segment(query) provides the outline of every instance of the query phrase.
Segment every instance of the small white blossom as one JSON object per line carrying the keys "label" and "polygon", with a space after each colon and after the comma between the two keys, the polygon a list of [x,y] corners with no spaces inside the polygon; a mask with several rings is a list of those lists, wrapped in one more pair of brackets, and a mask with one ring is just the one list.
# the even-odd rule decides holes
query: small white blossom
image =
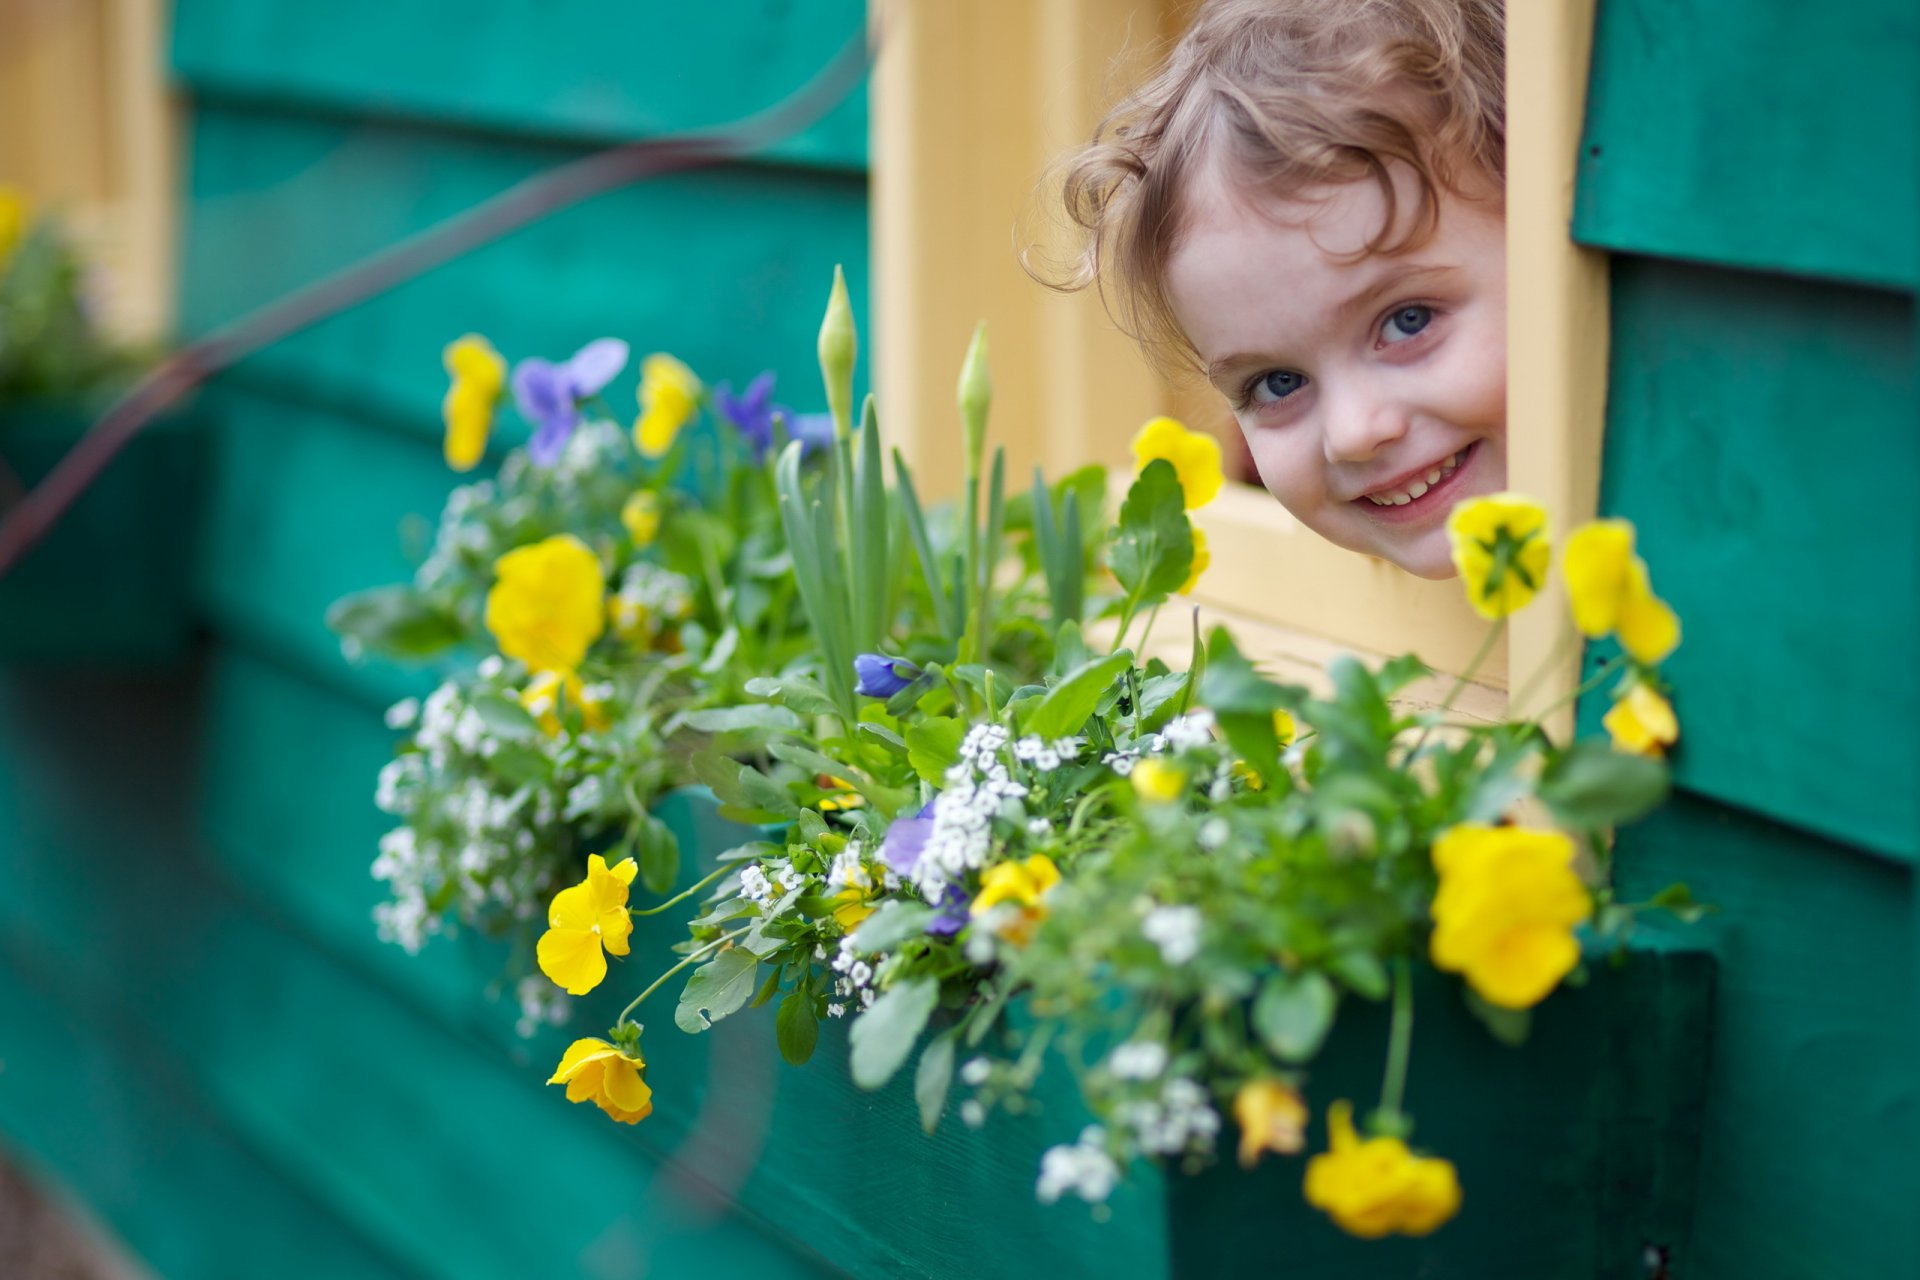
{"label": "small white blossom", "polygon": [[1226,819],[1214,815],[1203,822],[1197,834],[1197,842],[1201,848],[1209,851],[1216,850],[1224,845],[1231,836],[1231,828]]}
{"label": "small white blossom", "polygon": [[838,1002],[830,1002],[827,1007],[827,1013],[830,1018],[838,1018],[843,1017],[846,1013],[846,1004]]}
{"label": "small white blossom", "polygon": [[417,720],[420,710],[420,702],[417,698],[408,697],[397,702],[387,709],[384,718],[387,727],[394,730],[410,728]]}
{"label": "small white blossom", "polygon": [[1199,909],[1190,905],[1158,906],[1148,912],[1141,926],[1142,934],[1159,948],[1163,960],[1168,964],[1183,965],[1198,955],[1203,917]]}
{"label": "small white blossom", "polygon": [[1168,1055],[1164,1046],[1156,1041],[1132,1041],[1118,1047],[1109,1055],[1108,1068],[1116,1078],[1128,1080],[1148,1080],[1158,1078],[1164,1071],[1168,1062]]}
{"label": "small white blossom", "polygon": [[760,865],[750,865],[741,872],[741,896],[764,907],[772,901],[776,891]]}
{"label": "small white blossom", "polygon": [[1213,742],[1214,714],[1209,710],[1201,709],[1176,718],[1167,724],[1161,739],[1167,748],[1176,751],[1195,750],[1209,745]]}
{"label": "small white blossom", "polygon": [[962,1122],[972,1129],[978,1129],[984,1124],[986,1117],[985,1106],[977,1100],[969,1099],[962,1103],[959,1112]]}
{"label": "small white blossom", "polygon": [[497,678],[504,669],[504,661],[497,655],[488,655],[477,664],[476,671],[478,676],[484,680],[491,680]]}
{"label": "small white blossom", "polygon": [[974,1057],[964,1064],[959,1073],[961,1080],[969,1086],[977,1087],[986,1081],[991,1073],[991,1064],[985,1057]]}
{"label": "small white blossom", "polygon": [[1111,1194],[1119,1179],[1119,1167],[1105,1149],[1105,1132],[1098,1126],[1088,1126],[1077,1144],[1054,1146],[1044,1153],[1039,1177],[1036,1184],[1036,1196],[1042,1203],[1053,1203],[1069,1192],[1089,1203],[1103,1203]]}

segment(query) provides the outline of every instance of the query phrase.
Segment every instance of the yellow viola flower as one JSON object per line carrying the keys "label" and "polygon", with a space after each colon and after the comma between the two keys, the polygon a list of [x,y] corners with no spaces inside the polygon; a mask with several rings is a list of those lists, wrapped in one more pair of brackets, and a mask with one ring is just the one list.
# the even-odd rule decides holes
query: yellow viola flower
{"label": "yellow viola flower", "polygon": [[1432,905],[1431,959],[1438,969],[1462,973],[1476,992],[1489,1003],[1508,1009],[1526,1009],[1541,1001],[1576,964],[1580,951],[1572,931],[1592,913],[1591,897],[1573,869],[1574,843],[1560,832],[1467,823],[1449,829],[1436,840],[1431,853],[1440,883]]}
{"label": "yellow viola flower", "polygon": [[1513,493],[1500,493],[1466,500],[1455,507],[1446,521],[1453,562],[1464,580],[1471,606],[1486,619],[1505,618],[1531,601],[1545,580],[1551,556],[1545,510],[1533,499]]}
{"label": "yellow viola flower", "polygon": [[15,186],[0,183],[0,268],[4,267],[26,235],[32,220],[31,202],[24,191]]}
{"label": "yellow viola flower", "polygon": [[1193,544],[1193,555],[1189,576],[1185,582],[1178,590],[1178,594],[1189,595],[1197,585],[1202,575],[1211,565],[1210,551],[1204,531],[1198,525],[1190,525]]}
{"label": "yellow viola flower", "polygon": [[524,662],[531,670],[571,670],[578,666],[592,642],[601,635],[606,625],[603,572],[597,557],[578,537],[562,534],[510,551],[495,561],[496,580],[486,599],[485,622],[504,655]]}
{"label": "yellow viola flower", "polygon": [[1303,1100],[1293,1087],[1277,1079],[1264,1078],[1247,1081],[1237,1092],[1233,1104],[1234,1119],[1241,1132],[1238,1154],[1242,1167],[1253,1168],[1266,1151],[1295,1155],[1303,1149],[1308,1110]]}
{"label": "yellow viola flower", "polygon": [[1665,659],[1680,642],[1680,624],[1672,608],[1653,594],[1646,563],[1634,553],[1635,530],[1629,521],[1611,519],[1592,522],[1570,535],[1562,560],[1575,624],[1590,638],[1616,632],[1624,649],[1638,661],[1651,666]]}
{"label": "yellow viola flower", "polygon": [[1280,708],[1272,713],[1272,721],[1276,736],[1281,747],[1291,746],[1297,735],[1297,726],[1294,718],[1290,712]]}
{"label": "yellow viola flower", "polygon": [[549,737],[558,736],[563,726],[560,713],[562,699],[579,712],[584,727],[589,731],[600,732],[610,727],[611,720],[604,702],[590,700],[585,697],[583,684],[576,672],[566,671],[538,671],[518,696],[522,704]]}
{"label": "yellow viola flower", "polygon": [[1185,509],[1192,510],[1205,506],[1216,498],[1223,484],[1222,454],[1218,443],[1207,433],[1193,431],[1171,417],[1155,417],[1142,426],[1132,443],[1136,475],[1155,460],[1165,459],[1172,464],[1183,490]]}
{"label": "yellow viola flower", "polygon": [[628,955],[632,921],[627,908],[630,887],[638,868],[632,858],[625,858],[609,868],[601,854],[589,856],[587,879],[556,894],[549,907],[549,928],[537,942],[536,959],[543,973],[573,996],[583,995],[595,988],[607,975],[605,954]]}
{"label": "yellow viola flower", "polygon": [[1342,1100],[1329,1109],[1329,1150],[1309,1160],[1305,1180],[1305,1197],[1311,1205],[1328,1213],[1342,1229],[1359,1238],[1376,1239],[1392,1234],[1424,1237],[1456,1215],[1462,1198],[1457,1172],[1449,1160],[1414,1155],[1400,1138],[1378,1136],[1361,1141],[1352,1125],[1351,1104]]}
{"label": "yellow viola flower", "polygon": [[1677,741],[1679,728],[1674,710],[1667,699],[1645,683],[1635,683],[1626,694],[1617,700],[1602,721],[1617,751],[1663,759],[1667,748]]}
{"label": "yellow viola flower", "polygon": [[1185,792],[1188,779],[1186,771],[1179,766],[1163,760],[1149,757],[1136,762],[1129,776],[1134,791],[1141,800],[1151,804],[1167,804],[1179,799]]}
{"label": "yellow viola flower", "polygon": [[643,360],[638,397],[641,412],[633,427],[636,448],[646,457],[659,458],[669,450],[683,427],[696,416],[703,391],[701,382],[686,365],[669,355],[656,353]]}
{"label": "yellow viola flower", "polygon": [[609,1042],[595,1038],[581,1038],[571,1044],[547,1084],[565,1084],[569,1103],[593,1102],[615,1121],[632,1125],[652,1114],[651,1090],[642,1077],[645,1061],[638,1053],[629,1054]]}
{"label": "yellow viola flower", "polygon": [[1056,864],[1044,854],[1035,854],[1019,862],[1004,862],[988,869],[982,877],[982,886],[969,908],[970,915],[978,918],[1003,902],[1021,907],[1017,915],[998,924],[998,931],[1009,940],[1023,945],[1030,940],[1036,927],[1046,918],[1047,910],[1042,900],[1061,878]]}
{"label": "yellow viola flower", "polygon": [[875,908],[861,889],[850,887],[835,895],[833,901],[843,904],[833,908],[832,915],[844,930],[851,931],[875,912]]}
{"label": "yellow viola flower", "polygon": [[642,489],[634,492],[621,507],[620,519],[635,546],[640,549],[651,545],[657,536],[662,520],[661,504],[657,493]]}
{"label": "yellow viola flower", "polygon": [[443,448],[445,460],[454,471],[471,471],[484,454],[496,407],[503,394],[507,373],[507,363],[482,336],[467,335],[449,344],[443,351],[443,364],[452,381],[442,405],[446,433]]}

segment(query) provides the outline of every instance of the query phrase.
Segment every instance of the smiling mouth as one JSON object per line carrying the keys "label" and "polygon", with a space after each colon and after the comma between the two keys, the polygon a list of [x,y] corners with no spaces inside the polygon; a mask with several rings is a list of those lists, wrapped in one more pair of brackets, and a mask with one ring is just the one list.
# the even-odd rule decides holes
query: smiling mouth
{"label": "smiling mouth", "polygon": [[1410,479],[1397,482],[1398,487],[1373,490],[1352,501],[1372,515],[1403,519],[1440,505],[1457,485],[1457,478],[1479,446],[1477,441]]}

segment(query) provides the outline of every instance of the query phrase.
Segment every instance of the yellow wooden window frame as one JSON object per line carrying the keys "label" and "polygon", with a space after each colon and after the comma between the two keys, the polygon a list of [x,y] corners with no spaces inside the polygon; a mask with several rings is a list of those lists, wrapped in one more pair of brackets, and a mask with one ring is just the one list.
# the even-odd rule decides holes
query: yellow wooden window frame
{"label": "yellow wooden window frame", "polygon": [[[931,491],[952,493],[960,471],[960,439],[952,400],[956,365],[976,317],[988,319],[995,374],[995,431],[1021,484],[1035,464],[1056,475],[1090,460],[1124,468],[1131,429],[1155,413],[1194,411],[1194,393],[1158,378],[1090,296],[1057,297],[1033,283],[1017,263],[1017,247],[1045,231],[1022,215],[1045,204],[1033,194],[1048,164],[1086,137],[1107,103],[1184,24],[1193,0],[873,0],[884,42],[872,95],[875,380],[891,434]],[[1529,0],[1508,10],[1509,449],[1511,487],[1544,499],[1562,530],[1595,511],[1607,358],[1606,258],[1571,244],[1568,225],[1592,20],[1591,0]],[[1484,623],[1466,607],[1457,582],[1424,582],[1379,561],[1334,548],[1304,530],[1261,490],[1236,485],[1197,517],[1209,536],[1214,563],[1195,594],[1206,610],[1250,632],[1271,661],[1310,668],[1341,647],[1378,655],[1413,649],[1443,672],[1460,672],[1484,637]],[[1507,669],[1528,674],[1552,662],[1531,703],[1542,706],[1577,678],[1577,649],[1565,642],[1564,611],[1553,597],[1516,617],[1507,648],[1483,668],[1477,706],[1492,713],[1503,708]]]}

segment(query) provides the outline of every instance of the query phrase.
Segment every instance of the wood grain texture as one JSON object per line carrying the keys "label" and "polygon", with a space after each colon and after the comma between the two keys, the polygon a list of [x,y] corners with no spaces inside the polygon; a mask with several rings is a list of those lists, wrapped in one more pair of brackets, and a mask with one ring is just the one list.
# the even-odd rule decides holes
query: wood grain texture
{"label": "wood grain texture", "polygon": [[1686,637],[1666,669],[1676,686],[1684,743],[1676,761],[1678,785],[1898,858],[1920,856],[1920,667],[1920,509],[1909,498],[1920,467],[1920,434],[1914,430],[1914,333],[1910,300],[1897,295],[1624,258],[1614,262],[1614,350],[1602,509],[1635,520],[1656,588],[1679,611]]}
{"label": "wood grain texture", "polygon": [[[862,0],[755,0],[724,5],[686,5],[657,0],[613,5],[583,0],[489,7],[482,16],[456,0],[419,0],[398,6],[375,0],[266,4],[240,0],[183,0],[175,6],[173,68],[195,95],[273,102],[347,116],[428,119],[456,127],[614,142],[718,125],[767,107],[799,88],[864,26]],[[771,151],[782,162],[859,170],[866,163],[865,93],[858,93],[816,125]]]}
{"label": "wood grain texture", "polygon": [[1813,6],[1790,0],[1601,0],[1598,11],[1574,228],[1577,239],[1607,249],[1909,288],[1917,282],[1915,221],[1920,214],[1920,116],[1914,102],[1914,67],[1920,55],[1920,17],[1908,0],[1865,0]]}

